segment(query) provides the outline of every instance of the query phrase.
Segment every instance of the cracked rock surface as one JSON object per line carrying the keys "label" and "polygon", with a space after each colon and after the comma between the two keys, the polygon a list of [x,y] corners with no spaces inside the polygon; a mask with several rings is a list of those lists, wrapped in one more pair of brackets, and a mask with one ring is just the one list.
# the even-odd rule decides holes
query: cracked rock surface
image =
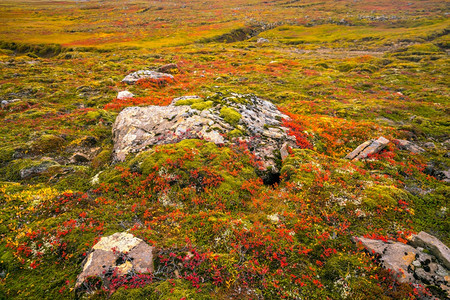
{"label": "cracked rock surface", "polygon": [[110,236],[102,237],[97,244],[93,246],[92,250],[83,262],[83,271],[77,276],[76,289],[83,289],[83,284],[88,278],[92,276],[101,278],[103,283],[107,285],[111,275],[114,274],[118,276],[137,273],[148,273],[153,272],[154,268],[153,263],[153,248],[142,240],[126,232],[116,233]]}
{"label": "cracked rock surface", "polygon": [[449,248],[435,237],[421,231],[419,234],[410,236],[409,244],[391,241],[386,241],[360,237],[355,237],[354,240],[371,254],[379,258],[380,264],[385,268],[391,270],[400,282],[406,282],[428,286],[433,286],[439,289],[449,297],[450,295],[450,272],[448,268]]}
{"label": "cracked rock surface", "polygon": [[[262,163],[264,169],[278,172],[276,161],[279,157],[279,152],[284,144],[295,147],[295,137],[288,135],[288,129],[282,126],[281,120],[290,118],[278,110],[272,103],[252,95],[243,95],[233,94],[232,97],[215,98],[215,102],[195,96],[189,96],[174,99],[169,106],[129,107],[120,112],[113,126],[113,136],[114,146],[113,157],[114,161],[123,161],[128,154],[143,151],[154,145],[176,143],[184,139],[202,139],[219,144],[246,142],[249,149]],[[204,101],[211,107],[202,110],[193,108],[189,105],[178,105],[187,101]],[[239,116],[238,122],[230,122],[223,114],[222,108],[231,109]],[[238,133],[236,137],[233,133]]]}

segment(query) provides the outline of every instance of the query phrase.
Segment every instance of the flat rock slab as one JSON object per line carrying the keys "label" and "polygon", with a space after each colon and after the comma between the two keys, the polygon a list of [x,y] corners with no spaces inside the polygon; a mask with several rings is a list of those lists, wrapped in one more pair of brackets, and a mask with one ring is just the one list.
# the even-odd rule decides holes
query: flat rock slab
{"label": "flat rock slab", "polygon": [[[113,136],[114,146],[113,157],[114,161],[123,161],[129,153],[136,153],[145,150],[154,145],[176,143],[184,139],[202,139],[219,144],[224,144],[234,142],[246,142],[250,147],[251,152],[262,162],[265,169],[270,168],[276,170],[277,153],[283,145],[295,147],[295,137],[288,135],[288,129],[282,126],[281,119],[289,117],[284,115],[270,102],[251,95],[234,95],[238,97],[242,97],[242,101],[237,102],[225,97],[219,102],[210,103],[210,108],[201,110],[195,109],[188,105],[177,105],[178,101],[195,100],[202,101],[200,97],[190,96],[174,99],[169,106],[129,107],[120,112],[113,126]],[[241,115],[238,124],[231,124],[222,117],[221,111],[223,107],[232,108]],[[232,137],[228,133],[239,130],[240,137]]]}
{"label": "flat rock slab", "polygon": [[153,248],[142,240],[128,233],[125,232],[121,233],[116,233],[110,236],[102,237],[89,254],[83,263],[83,271],[78,275],[75,288],[82,288],[86,279],[92,276],[101,278],[103,282],[106,286],[110,278],[107,278],[114,273],[118,276],[126,275],[130,273],[149,273],[154,271],[153,260]]}
{"label": "flat rock slab", "polygon": [[[448,259],[448,248],[436,238],[428,234],[422,232],[418,235],[414,235],[411,240],[411,245],[393,241],[386,241],[360,237],[353,238],[353,240],[364,248],[371,254],[379,258],[380,264],[385,268],[391,270],[396,277],[398,281],[424,285],[431,285],[436,287],[447,293],[450,297],[449,270],[445,263],[445,259],[442,260],[438,257],[447,255]],[[422,246],[432,249],[430,254],[424,252]]]}
{"label": "flat rock slab", "polygon": [[346,158],[351,160],[355,160],[364,159],[371,155],[375,154],[381,151],[389,142],[390,141],[383,137],[379,137],[378,139],[374,139],[367,141],[360,145],[354,150],[345,157]]}
{"label": "flat rock slab", "polygon": [[174,76],[170,74],[153,71],[147,70],[139,70],[128,75],[121,81],[128,84],[133,84],[137,82],[138,80],[143,79],[156,79],[154,80],[168,79],[173,80]]}

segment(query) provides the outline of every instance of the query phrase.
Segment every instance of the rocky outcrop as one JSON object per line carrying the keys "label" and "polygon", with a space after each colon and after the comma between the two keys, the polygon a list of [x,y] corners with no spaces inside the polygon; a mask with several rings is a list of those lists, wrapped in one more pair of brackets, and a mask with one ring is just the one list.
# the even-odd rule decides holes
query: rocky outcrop
{"label": "rocky outcrop", "polygon": [[375,154],[379,152],[386,147],[386,146],[389,142],[390,141],[383,137],[379,137],[378,139],[374,139],[367,141],[360,145],[354,150],[345,157],[346,158],[351,160],[355,160],[364,159],[371,155]]}
{"label": "rocky outcrop", "polygon": [[89,254],[83,262],[83,271],[78,275],[75,287],[78,291],[85,289],[85,282],[88,278],[95,277],[100,278],[107,289],[109,281],[113,275],[118,276],[140,273],[149,273],[154,271],[153,258],[153,248],[142,240],[128,233],[123,232],[121,233],[116,233],[110,236],[102,237]]}
{"label": "rocky outcrop", "polygon": [[[436,238],[428,234],[422,232],[418,235],[414,235],[411,239],[411,245],[405,244],[399,242],[378,240],[361,237],[355,237],[354,240],[371,254],[377,256],[382,266],[387,269],[390,269],[400,282],[407,282],[415,284],[430,285],[441,290],[450,297],[450,274],[445,259],[448,259],[448,248],[444,245]],[[432,250],[430,254],[425,252],[423,246]]]}
{"label": "rocky outcrop", "polygon": [[414,143],[410,142],[411,141],[396,139],[398,140],[394,140],[394,142],[397,146],[398,148],[402,150],[406,150],[411,152],[415,154],[421,153],[425,151],[425,150]]}
{"label": "rocky outcrop", "polygon": [[126,76],[122,81],[123,82],[127,84],[133,84],[137,82],[138,80],[143,79],[168,80],[167,79],[171,80],[175,78],[170,74],[153,71],[147,70],[140,70],[135,72],[134,72]]}
{"label": "rocky outcrop", "polygon": [[176,143],[184,139],[202,139],[219,144],[223,144],[232,142],[239,143],[244,142],[248,144],[250,150],[258,159],[262,161],[265,169],[277,170],[276,161],[278,157],[278,153],[283,144],[295,148],[295,138],[288,135],[288,131],[281,123],[281,118],[289,118],[280,112],[272,103],[252,95],[243,95],[233,94],[229,97],[219,97],[202,99],[195,96],[191,96],[174,99],[169,106],[127,107],[119,114],[113,126],[113,134],[114,148],[113,157],[115,161],[123,161],[127,154],[143,151],[154,145]]}

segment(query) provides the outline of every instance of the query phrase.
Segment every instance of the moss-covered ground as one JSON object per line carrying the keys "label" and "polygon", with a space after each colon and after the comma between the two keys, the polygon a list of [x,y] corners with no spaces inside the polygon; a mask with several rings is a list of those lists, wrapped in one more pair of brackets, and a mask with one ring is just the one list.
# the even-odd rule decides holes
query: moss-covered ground
{"label": "moss-covered ground", "polygon": [[[128,230],[157,248],[155,273],[150,276],[121,278],[111,291],[99,290],[88,297],[99,299],[414,299],[419,291],[408,284],[400,284],[350,241],[356,235],[404,241],[410,233],[425,230],[449,244],[448,184],[435,174],[449,169],[449,24],[444,1],[262,1],[243,0],[221,1],[83,1],[4,1],[0,3],[0,100],[10,101],[0,112],[0,299],[69,299],[77,297],[73,286],[87,252],[102,236]],[[272,101],[292,119],[284,122],[296,137],[300,149],[291,149],[290,156],[281,162],[280,182],[265,186],[259,175],[259,164],[244,145],[216,145],[200,140],[186,140],[174,145],[158,146],[118,164],[112,164],[112,124],[123,107],[141,105],[168,105],[176,96],[197,95],[207,100],[183,103],[203,111],[229,93],[252,94]],[[419,155],[398,149],[394,143],[365,161],[349,161],[343,157],[364,141],[379,137],[411,140],[427,150]],[[120,82],[124,76],[136,70],[157,68],[175,62],[180,68],[173,82],[142,81],[130,87]],[[231,123],[238,124],[240,113],[225,106],[220,113]],[[89,152],[89,162],[71,160],[74,152]],[[119,100],[116,93],[128,89],[135,98]],[[240,136],[238,128],[229,134]],[[256,43],[261,36],[269,41]],[[431,141],[435,148],[423,147]]]}

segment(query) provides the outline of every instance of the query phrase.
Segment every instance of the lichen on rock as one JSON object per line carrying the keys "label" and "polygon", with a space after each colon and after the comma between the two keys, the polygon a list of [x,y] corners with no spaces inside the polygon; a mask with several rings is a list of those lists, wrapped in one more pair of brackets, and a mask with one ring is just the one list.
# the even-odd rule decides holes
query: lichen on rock
{"label": "lichen on rock", "polygon": [[278,110],[272,103],[252,95],[245,95],[233,94],[225,96],[219,94],[214,96],[203,99],[197,96],[187,96],[174,99],[169,106],[128,107],[119,114],[114,124],[113,129],[114,150],[113,157],[115,161],[123,161],[129,153],[134,153],[143,151],[154,145],[165,144],[173,144],[185,139],[203,139],[219,145],[230,143],[246,143],[250,150],[263,165],[263,169],[278,172],[277,162],[280,148],[285,144],[295,147],[295,138],[289,135],[287,128],[282,126],[281,120],[290,118]]}

